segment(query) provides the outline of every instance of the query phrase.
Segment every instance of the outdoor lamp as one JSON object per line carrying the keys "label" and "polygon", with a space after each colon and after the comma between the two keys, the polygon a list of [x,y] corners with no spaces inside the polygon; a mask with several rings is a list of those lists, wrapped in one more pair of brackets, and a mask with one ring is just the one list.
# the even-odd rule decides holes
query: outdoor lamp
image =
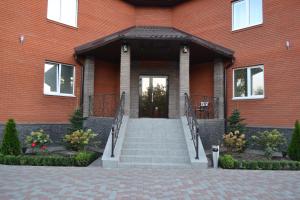
{"label": "outdoor lamp", "polygon": [[188,47],[185,45],[184,44],[182,51],[184,52],[182,53],[187,53],[188,51]]}
{"label": "outdoor lamp", "polygon": [[123,44],[122,49],[124,50],[122,51],[126,53],[127,51],[128,53],[128,45],[127,44]]}

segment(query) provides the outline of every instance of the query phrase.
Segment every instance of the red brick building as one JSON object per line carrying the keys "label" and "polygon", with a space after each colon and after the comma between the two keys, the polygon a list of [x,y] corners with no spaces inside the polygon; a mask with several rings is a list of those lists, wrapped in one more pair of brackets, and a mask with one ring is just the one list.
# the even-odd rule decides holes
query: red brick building
{"label": "red brick building", "polygon": [[[138,0],[103,0],[99,1],[81,0],[51,0],[31,1],[7,0],[0,2],[0,31],[0,81],[1,85],[0,102],[0,123],[4,123],[9,118],[14,118],[25,131],[41,126],[55,132],[61,131],[75,108],[82,106],[86,116],[112,117],[117,106],[120,92],[126,91],[125,111],[131,118],[146,117],[154,117],[177,118],[184,114],[184,93],[188,93],[192,98],[198,118],[224,119],[234,108],[238,108],[250,129],[255,130],[262,128],[279,128],[288,133],[296,120],[300,118],[299,66],[300,62],[300,2],[295,0],[284,1],[276,0],[189,0],[158,1]],[[154,89],[160,89],[166,94],[157,105],[148,105],[151,100],[142,102],[143,93],[151,87],[153,101]],[[201,112],[201,102],[204,106],[213,106],[209,111]]]}

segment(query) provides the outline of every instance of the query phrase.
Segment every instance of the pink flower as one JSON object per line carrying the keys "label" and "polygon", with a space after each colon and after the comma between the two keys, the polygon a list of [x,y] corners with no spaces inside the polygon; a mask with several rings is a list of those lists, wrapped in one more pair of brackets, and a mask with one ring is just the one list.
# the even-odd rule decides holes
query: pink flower
{"label": "pink flower", "polygon": [[43,150],[44,150],[48,147],[44,145],[40,148]]}
{"label": "pink flower", "polygon": [[31,146],[31,147],[35,147],[36,145],[36,143],[32,143]]}

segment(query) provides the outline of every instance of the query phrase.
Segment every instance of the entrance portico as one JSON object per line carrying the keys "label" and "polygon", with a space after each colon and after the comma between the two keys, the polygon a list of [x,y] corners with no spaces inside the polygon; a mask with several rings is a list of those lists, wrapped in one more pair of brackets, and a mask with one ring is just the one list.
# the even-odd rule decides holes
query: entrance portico
{"label": "entrance portico", "polygon": [[[183,32],[174,28],[164,27],[132,27],[130,28],[95,41],[80,46],[75,49],[77,56],[81,56],[85,58],[84,75],[84,97],[83,106],[84,116],[87,117],[98,113],[96,106],[97,103],[95,87],[99,87],[96,83],[98,79],[102,79],[95,72],[98,67],[105,67],[110,68],[114,66],[116,70],[115,75],[119,70],[119,76],[115,81],[115,85],[114,91],[105,92],[116,96],[107,101],[103,100],[102,106],[113,107],[107,104],[117,104],[118,95],[125,91],[125,114],[133,118],[147,116],[139,109],[146,109],[141,104],[141,77],[167,77],[167,83],[163,90],[166,94],[165,104],[159,105],[168,107],[163,109],[156,105],[148,105],[147,112],[152,112],[151,117],[157,117],[178,118],[184,115],[184,93],[191,95],[201,93],[201,91],[192,92],[190,87],[191,81],[190,76],[191,70],[204,63],[211,66],[213,72],[212,83],[208,83],[202,82],[201,87],[208,85],[212,85],[213,89],[205,94],[200,94],[205,96],[210,95],[217,98],[218,102],[213,108],[219,111],[213,113],[213,118],[224,118],[224,63],[228,60],[232,59],[233,52],[230,50]],[[153,103],[155,97],[153,88],[157,88],[152,79],[152,85],[148,85],[147,92],[149,102],[143,103]],[[98,60],[103,61],[101,66],[97,64]],[[110,114],[113,115],[115,109],[111,109]],[[195,97],[196,101],[202,101]]]}

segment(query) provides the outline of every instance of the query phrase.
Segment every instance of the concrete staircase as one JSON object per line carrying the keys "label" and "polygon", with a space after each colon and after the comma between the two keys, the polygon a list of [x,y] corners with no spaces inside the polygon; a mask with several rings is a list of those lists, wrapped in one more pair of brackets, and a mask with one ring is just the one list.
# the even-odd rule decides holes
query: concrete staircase
{"label": "concrete staircase", "polygon": [[185,138],[181,121],[180,119],[155,119],[142,118],[138,119],[129,119],[125,137],[121,152],[120,158],[119,167],[163,167],[182,168],[191,167],[191,163]]}

